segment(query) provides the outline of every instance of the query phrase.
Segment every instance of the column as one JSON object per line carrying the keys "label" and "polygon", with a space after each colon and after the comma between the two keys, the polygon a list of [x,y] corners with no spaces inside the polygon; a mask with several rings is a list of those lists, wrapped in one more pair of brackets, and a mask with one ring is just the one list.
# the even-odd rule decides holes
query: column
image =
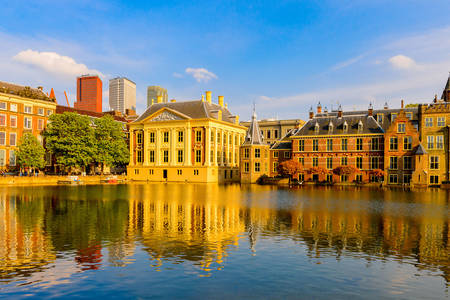
{"label": "column", "polygon": [[233,132],[232,137],[232,145],[233,143],[232,152],[232,165],[235,166],[236,166],[237,162],[235,161],[236,153],[236,148],[237,146],[235,142],[236,142],[236,133]]}
{"label": "column", "polygon": [[205,164],[206,166],[210,166],[211,165],[210,160],[211,142],[211,128],[208,126],[205,131]]}
{"label": "column", "polygon": [[160,166],[161,164],[160,145],[162,140],[161,135],[161,131],[158,127],[157,131],[156,129],[155,138],[156,147],[155,152],[155,160],[156,166]]}
{"label": "column", "polygon": [[221,146],[219,150],[220,151],[220,155],[221,159],[220,160],[220,165],[223,166],[224,164],[224,137],[225,137],[224,133],[222,129],[220,129],[221,141]]}
{"label": "column", "polygon": [[130,130],[129,135],[130,153],[130,160],[129,164],[130,166],[134,166],[135,165],[134,162],[134,130]]}
{"label": "column", "polygon": [[192,165],[191,154],[192,149],[191,144],[192,146],[191,140],[192,136],[191,127],[189,123],[186,130],[186,147],[184,151],[185,151],[186,155],[186,165],[190,166]]}
{"label": "column", "polygon": [[213,165],[216,166],[217,166],[217,151],[218,147],[217,140],[217,129],[216,129],[212,131],[213,137],[214,135],[213,142]]}
{"label": "column", "polygon": [[143,157],[144,161],[143,164],[144,166],[148,166],[149,164],[149,131],[143,130],[143,141],[144,145],[143,150]]}
{"label": "column", "polygon": [[175,161],[176,155],[175,156],[176,148],[176,136],[175,138],[176,132],[174,128],[172,128],[170,129],[169,142],[169,156],[170,154],[169,161],[169,165],[171,166],[175,165],[176,159]]}

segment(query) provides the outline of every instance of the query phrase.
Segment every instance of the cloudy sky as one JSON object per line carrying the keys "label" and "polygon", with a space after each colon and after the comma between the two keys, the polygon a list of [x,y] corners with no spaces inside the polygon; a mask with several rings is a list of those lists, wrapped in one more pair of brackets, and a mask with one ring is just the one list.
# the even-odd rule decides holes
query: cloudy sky
{"label": "cloudy sky", "polygon": [[60,104],[66,103],[62,92],[68,91],[72,104],[75,98],[76,75],[94,72],[102,77],[104,89],[104,109],[108,108],[108,80],[117,76],[126,76],[137,83],[137,111],[142,113],[146,105],[146,85],[160,85],[168,89],[170,98],[181,100],[199,99],[203,91],[212,90],[214,99],[223,94],[232,112],[240,114],[242,119],[248,119],[254,101],[260,118],[305,118],[309,107],[320,101],[323,106],[334,107],[340,102],[346,110],[366,108],[371,100],[377,108],[387,101],[392,106],[398,106],[402,97],[406,103],[429,102],[437,93],[439,97],[450,70],[450,19],[446,16],[450,10],[450,1],[385,0],[287,1],[134,1],[52,0],[28,1],[16,0],[1,6],[0,15],[0,80],[32,86],[42,85],[47,90],[54,87]]}

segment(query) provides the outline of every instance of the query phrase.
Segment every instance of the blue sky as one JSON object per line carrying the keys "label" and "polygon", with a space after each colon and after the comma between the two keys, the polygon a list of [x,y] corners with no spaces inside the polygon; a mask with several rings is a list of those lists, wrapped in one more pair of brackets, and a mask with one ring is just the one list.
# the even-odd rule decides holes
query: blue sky
{"label": "blue sky", "polygon": [[392,106],[398,106],[402,97],[407,103],[431,101],[435,94],[440,95],[450,70],[450,19],[446,17],[450,11],[450,1],[394,1],[375,0],[367,1],[93,1],[23,1],[18,0],[3,4],[0,13],[0,80],[34,86],[42,85],[48,90],[52,87],[57,91],[58,101],[64,105],[63,90],[68,91],[72,103],[75,97],[77,73],[96,72],[102,75],[104,90],[104,108],[107,109],[108,79],[118,76],[126,76],[137,83],[137,111],[142,113],[146,105],[146,85],[161,85],[168,89],[170,98],[181,100],[199,99],[203,91],[212,90],[215,101],[219,95],[224,95],[231,111],[247,119],[255,101],[260,118],[305,118],[309,107],[319,101],[330,108],[340,103],[347,109],[366,108],[371,100],[379,108],[386,101]]}

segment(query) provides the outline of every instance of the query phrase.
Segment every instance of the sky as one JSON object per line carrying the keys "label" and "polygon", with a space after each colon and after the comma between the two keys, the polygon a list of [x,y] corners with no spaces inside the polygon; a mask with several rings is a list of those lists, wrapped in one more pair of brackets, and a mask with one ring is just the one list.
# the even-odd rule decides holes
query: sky
{"label": "sky", "polygon": [[437,93],[439,98],[450,72],[450,20],[447,16],[450,11],[450,1],[381,0],[251,1],[120,1],[16,0],[3,3],[0,13],[0,80],[34,87],[43,86],[45,90],[55,89],[58,103],[65,105],[64,91],[68,92],[71,106],[76,98],[76,76],[88,73],[98,74],[103,82],[103,109],[108,110],[108,80],[118,76],[126,77],[137,83],[137,113],[141,114],[146,109],[146,88],[150,85],[159,85],[168,89],[169,99],[180,101],[199,99],[204,91],[211,90],[215,102],[218,95],[223,95],[231,113],[240,115],[242,121],[248,119],[255,102],[259,118],[306,118],[310,107],[316,107],[318,102],[332,110],[341,104],[345,110],[364,109],[372,102],[375,108],[381,108],[385,102],[394,107],[399,107],[402,98],[407,103],[430,102]]}

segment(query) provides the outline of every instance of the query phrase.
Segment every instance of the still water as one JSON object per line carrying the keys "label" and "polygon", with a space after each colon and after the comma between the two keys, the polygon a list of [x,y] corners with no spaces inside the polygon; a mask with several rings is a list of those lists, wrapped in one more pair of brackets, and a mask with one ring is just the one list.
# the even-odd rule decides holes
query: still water
{"label": "still water", "polygon": [[0,187],[0,298],[44,297],[49,298],[180,298],[224,299],[235,298],[281,299],[298,298],[345,298],[440,299],[450,297],[450,251],[449,192],[433,189],[425,192],[384,191],[348,188],[314,188],[284,189],[268,186],[195,184],[131,184],[127,185],[60,186],[44,187]]}

